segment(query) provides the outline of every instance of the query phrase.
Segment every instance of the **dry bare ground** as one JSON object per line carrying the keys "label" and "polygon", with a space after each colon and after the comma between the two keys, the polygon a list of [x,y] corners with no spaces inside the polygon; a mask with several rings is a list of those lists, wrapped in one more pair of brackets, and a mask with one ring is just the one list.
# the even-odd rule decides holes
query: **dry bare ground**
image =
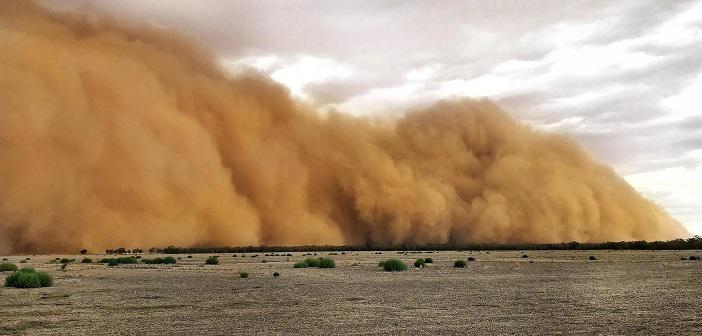
{"label": "dry bare ground", "polygon": [[[682,256],[702,255],[701,251],[524,251],[529,257],[523,259],[521,251],[478,252],[401,253],[350,252],[331,256],[338,263],[335,269],[292,269],[293,262],[304,259],[303,253],[293,253],[294,257],[221,254],[221,265],[204,266],[207,255],[179,256],[178,265],[122,265],[111,268],[103,264],[70,264],[64,272],[59,265],[47,263],[58,256],[32,256],[26,265],[51,272],[56,280],[53,288],[0,290],[0,334],[67,335],[451,335],[702,335],[702,261],[681,261]],[[378,260],[397,257],[411,266],[407,272],[385,273],[377,266]],[[411,268],[415,258],[433,258],[435,262],[422,269]],[[465,269],[453,269],[453,260],[476,257]],[[239,270],[249,271],[250,278],[239,278]],[[9,261],[17,262],[27,256],[9,256]],[[280,277],[272,277],[274,271],[281,272]],[[588,261],[590,255],[596,256],[598,260]],[[88,256],[98,260],[104,256]]]}

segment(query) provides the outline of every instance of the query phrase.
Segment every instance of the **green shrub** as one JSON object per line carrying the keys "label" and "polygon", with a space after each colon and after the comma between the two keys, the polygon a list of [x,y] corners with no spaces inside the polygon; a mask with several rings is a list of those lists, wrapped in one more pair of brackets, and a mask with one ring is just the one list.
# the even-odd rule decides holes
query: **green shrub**
{"label": "green shrub", "polygon": [[21,288],[37,288],[41,287],[41,281],[38,276],[35,272],[29,273],[31,272],[17,272],[14,281],[11,285],[12,287]]}
{"label": "green shrub", "polygon": [[335,268],[335,262],[333,259],[329,258],[319,258],[318,260],[317,267],[320,268]]}
{"label": "green shrub", "polygon": [[207,258],[205,264],[208,265],[219,265],[220,261],[219,262],[218,256],[211,256]]}
{"label": "green shrub", "polygon": [[0,266],[0,272],[9,272],[7,271],[13,272],[18,270],[17,266],[15,264],[9,263],[1,263]]}
{"label": "green shrub", "polygon": [[240,278],[247,278],[249,277],[249,273],[245,271],[239,271],[239,274]]}
{"label": "green shrub", "polygon": [[110,267],[114,267],[119,265],[119,261],[116,259],[109,259],[107,263],[108,266]]}
{"label": "green shrub", "polygon": [[384,267],[385,260],[382,260],[378,262],[378,267]]}
{"label": "green shrub", "polygon": [[454,263],[454,268],[465,268],[466,266],[466,261],[462,260],[456,260]]}
{"label": "green shrub", "polygon": [[90,258],[83,258],[81,262],[82,263],[91,263],[94,261]]}
{"label": "green shrub", "polygon": [[384,261],[382,266],[384,270],[388,272],[403,271],[407,270],[407,265],[403,262],[401,260],[395,259],[389,259],[385,261]]}
{"label": "green shrub", "polygon": [[61,264],[67,264],[71,263],[75,261],[75,259],[62,258],[60,261]]}
{"label": "green shrub", "polygon": [[424,261],[426,264],[431,263],[433,263],[433,259],[431,258],[425,258]]}
{"label": "green shrub", "polygon": [[414,267],[416,268],[420,268],[424,267],[425,263],[425,260],[420,258],[421,259],[417,259],[414,263]]}
{"label": "green shrub", "polygon": [[31,268],[23,268],[13,273],[5,279],[5,287],[30,288],[49,287],[53,285],[53,280],[50,274],[43,272],[38,272]]}
{"label": "green shrub", "polygon": [[308,265],[310,267],[318,267],[318,265],[319,259],[313,258],[308,258],[304,260]]}
{"label": "green shrub", "polygon": [[276,272],[273,273],[274,278],[275,277],[279,277],[280,275],[280,273],[276,271]]}
{"label": "green shrub", "polygon": [[300,262],[296,262],[293,266],[295,268],[307,268],[310,266],[304,261],[298,261]]}
{"label": "green shrub", "polygon": [[52,287],[53,285],[53,279],[51,275],[49,273],[45,272],[37,272],[36,274],[38,275],[41,285],[41,287]]}
{"label": "green shrub", "polygon": [[173,257],[169,256],[167,257],[162,257],[164,258],[159,257],[151,259],[142,259],[142,262],[146,264],[177,264],[177,260]]}
{"label": "green shrub", "polygon": [[116,258],[117,262],[120,264],[134,264],[138,263],[138,261],[135,256],[130,256],[128,257],[122,257]]}

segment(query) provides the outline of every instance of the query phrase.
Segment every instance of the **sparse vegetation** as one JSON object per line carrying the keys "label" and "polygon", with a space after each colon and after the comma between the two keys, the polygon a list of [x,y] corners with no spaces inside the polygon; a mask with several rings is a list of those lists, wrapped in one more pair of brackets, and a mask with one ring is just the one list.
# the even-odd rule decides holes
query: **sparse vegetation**
{"label": "sparse vegetation", "polygon": [[382,266],[385,272],[394,272],[403,271],[407,270],[407,265],[402,261],[398,259],[389,259],[382,262]]}
{"label": "sparse vegetation", "polygon": [[306,268],[310,267],[325,268],[335,268],[335,261],[330,258],[321,257],[319,258],[308,258],[303,261],[297,262],[292,266],[295,268]]}
{"label": "sparse vegetation", "polygon": [[247,278],[249,277],[249,273],[245,271],[239,271],[239,274],[240,278]]}
{"label": "sparse vegetation", "polygon": [[211,256],[207,258],[205,264],[208,265],[219,265],[220,262],[218,256]]}
{"label": "sparse vegetation", "polygon": [[116,266],[120,264],[134,264],[138,263],[138,261],[134,256],[130,256],[128,257],[108,258],[104,258],[99,261],[99,263],[107,263],[109,267],[110,266]]}
{"label": "sparse vegetation", "polygon": [[335,262],[333,259],[329,258],[319,258],[318,260],[317,267],[320,268],[335,268]]}
{"label": "sparse vegetation", "polygon": [[295,268],[308,268],[309,266],[310,265],[306,263],[308,262],[302,261],[298,261],[300,262],[296,262],[293,266]]}
{"label": "sparse vegetation", "polygon": [[414,267],[417,268],[423,268],[425,264],[425,260],[420,258],[421,259],[417,259],[414,263]]}
{"label": "sparse vegetation", "polygon": [[18,270],[17,266],[15,264],[9,263],[1,263],[0,266],[0,272],[13,272]]}
{"label": "sparse vegetation", "polygon": [[[337,246],[269,246],[231,247],[191,247],[187,248],[170,246],[166,248],[150,248],[149,252],[154,253],[177,254],[200,253],[250,253],[283,252],[338,251],[371,251],[375,254],[382,254],[382,251],[424,251],[428,253],[435,251],[471,251],[510,250],[514,251],[539,250],[698,250],[702,249],[702,236],[696,236],[686,239],[678,239],[666,241],[630,241],[587,243],[576,242],[536,244],[521,243],[511,244],[486,243],[466,244],[434,244],[412,245],[380,245]],[[121,249],[107,251],[115,253]]]}
{"label": "sparse vegetation", "polygon": [[62,258],[60,261],[61,264],[67,264],[71,263],[75,261],[75,259]]}
{"label": "sparse vegetation", "polygon": [[53,278],[48,272],[38,272],[31,268],[23,268],[13,273],[5,279],[5,287],[28,288],[50,287],[53,286]]}
{"label": "sparse vegetation", "polygon": [[314,258],[308,258],[304,260],[306,264],[310,267],[317,267],[318,265],[318,259]]}
{"label": "sparse vegetation", "polygon": [[82,263],[91,263],[94,261],[90,258],[83,258],[81,262]]}
{"label": "sparse vegetation", "polygon": [[167,257],[159,257],[151,259],[142,259],[142,263],[149,264],[177,264],[177,260],[173,257],[169,256]]}
{"label": "sparse vegetation", "polygon": [[467,265],[465,260],[456,260],[454,263],[454,268],[465,268],[466,266]]}

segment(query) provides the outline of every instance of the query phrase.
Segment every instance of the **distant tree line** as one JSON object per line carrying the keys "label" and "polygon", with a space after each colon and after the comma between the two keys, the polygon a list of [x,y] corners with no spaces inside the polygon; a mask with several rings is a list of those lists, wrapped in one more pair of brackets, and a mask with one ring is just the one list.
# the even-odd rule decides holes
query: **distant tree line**
{"label": "distant tree line", "polygon": [[[277,252],[304,252],[327,251],[438,251],[453,250],[462,251],[466,250],[477,251],[504,250],[689,250],[702,249],[702,237],[695,236],[687,239],[678,239],[666,241],[630,241],[587,243],[574,242],[556,243],[518,243],[508,244],[482,243],[460,244],[456,243],[436,244],[415,244],[381,245],[374,244],[347,246],[323,245],[282,246],[194,247],[181,247],[169,246],[165,248],[152,248],[147,251],[151,253],[178,254],[207,253],[254,253]],[[135,249],[129,250],[121,248],[105,250],[107,254],[134,254],[143,253],[142,249]]]}

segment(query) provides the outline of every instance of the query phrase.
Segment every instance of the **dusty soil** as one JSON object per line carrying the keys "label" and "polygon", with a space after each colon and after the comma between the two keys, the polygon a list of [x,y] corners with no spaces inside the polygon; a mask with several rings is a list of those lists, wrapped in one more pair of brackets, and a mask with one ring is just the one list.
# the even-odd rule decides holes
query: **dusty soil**
{"label": "dusty soil", "polygon": [[[69,335],[456,335],[702,335],[702,261],[681,261],[681,256],[702,255],[700,251],[527,251],[528,259],[519,251],[479,252],[400,253],[355,252],[330,256],[338,262],[335,269],[294,269],[291,264],[304,258],[302,253],[293,253],[294,257],[221,254],[221,265],[204,266],[207,255],[179,256],[178,265],[122,265],[112,268],[102,264],[70,264],[65,272],[50,261],[59,256],[31,256],[26,265],[51,272],[55,279],[55,287],[35,289],[0,289],[0,334]],[[405,273],[385,273],[377,265],[379,260],[393,257],[403,259],[411,267]],[[413,260],[420,258],[434,258],[434,262],[423,269],[412,269]],[[476,257],[465,269],[453,269],[453,260]],[[249,271],[250,278],[239,278],[239,270]],[[28,256],[6,256],[13,263]],[[281,272],[281,277],[272,277],[274,271]],[[596,256],[598,260],[588,261],[590,255]]]}

